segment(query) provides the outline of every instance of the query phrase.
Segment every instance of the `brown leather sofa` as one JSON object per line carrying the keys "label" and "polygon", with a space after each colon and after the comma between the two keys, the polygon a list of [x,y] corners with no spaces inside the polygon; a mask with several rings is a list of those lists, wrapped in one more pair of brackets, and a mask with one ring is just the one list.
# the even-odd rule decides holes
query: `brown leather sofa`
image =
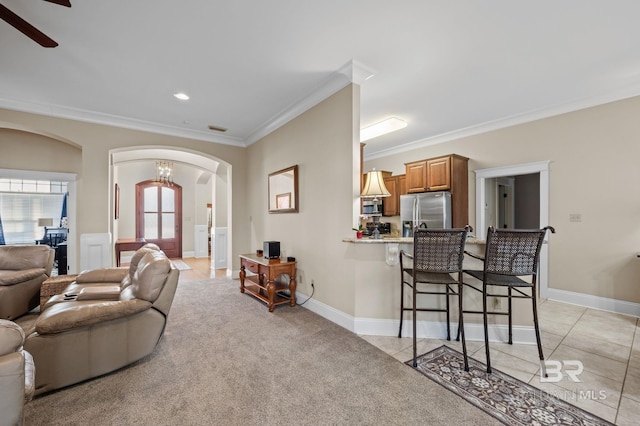
{"label": "brown leather sofa", "polygon": [[[73,384],[117,370],[152,353],[163,334],[179,278],[179,271],[161,250],[141,249],[140,257],[133,273],[125,268],[107,268],[84,272],[61,295],[52,297],[28,334],[24,346],[33,356],[37,370],[35,395]],[[95,277],[93,282],[88,277]]]}
{"label": "brown leather sofa", "polygon": [[25,337],[23,330],[12,321],[0,319],[0,426],[9,425],[23,425],[23,412],[24,404],[30,400],[34,394],[34,383],[35,369],[31,355],[22,348]]}
{"label": "brown leather sofa", "polygon": [[39,305],[40,288],[43,281],[50,277],[55,257],[55,251],[46,245],[35,245],[33,246],[0,246],[0,318],[11,320],[23,315]]}

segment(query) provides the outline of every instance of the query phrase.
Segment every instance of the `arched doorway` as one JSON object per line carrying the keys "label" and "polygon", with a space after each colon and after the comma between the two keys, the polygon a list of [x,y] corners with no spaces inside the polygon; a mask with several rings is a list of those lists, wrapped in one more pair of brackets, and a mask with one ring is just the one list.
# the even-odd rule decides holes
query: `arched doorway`
{"label": "arched doorway", "polygon": [[[132,146],[125,148],[110,150],[112,168],[111,172],[112,180],[111,186],[118,182],[121,192],[120,217],[111,222],[113,240],[132,238],[139,236],[136,227],[137,213],[135,202],[136,184],[147,180],[155,175],[156,161],[169,158],[175,165],[174,176],[182,188],[182,220],[180,232],[182,243],[180,257],[194,257],[196,247],[194,243],[200,226],[207,227],[208,223],[207,203],[212,203],[211,226],[217,233],[222,230],[228,232],[229,238],[224,241],[224,252],[232,253],[232,240],[231,236],[232,222],[232,165],[210,155],[179,147],[167,147],[154,146],[136,147]],[[227,256],[223,265],[216,263],[215,268],[224,268],[231,272],[232,256]],[[211,258],[211,267],[215,266],[213,252]],[[127,261],[126,252],[122,260]]]}

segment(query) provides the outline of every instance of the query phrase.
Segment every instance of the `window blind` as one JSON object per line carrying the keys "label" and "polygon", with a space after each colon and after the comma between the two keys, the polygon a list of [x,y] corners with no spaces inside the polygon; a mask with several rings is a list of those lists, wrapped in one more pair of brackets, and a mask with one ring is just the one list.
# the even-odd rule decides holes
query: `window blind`
{"label": "window blind", "polygon": [[5,192],[0,192],[0,216],[2,223],[4,237],[6,245],[17,244],[34,244],[35,240],[43,238],[45,228],[38,226],[38,218],[52,218],[54,227],[59,226],[65,194],[29,193]]}

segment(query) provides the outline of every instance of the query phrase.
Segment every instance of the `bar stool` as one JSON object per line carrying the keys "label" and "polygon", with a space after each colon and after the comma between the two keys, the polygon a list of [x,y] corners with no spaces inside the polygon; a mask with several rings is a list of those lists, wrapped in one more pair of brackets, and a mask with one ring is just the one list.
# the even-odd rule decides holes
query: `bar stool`
{"label": "bar stool", "polygon": [[[415,229],[414,234],[413,255],[400,250],[401,294],[400,321],[398,337],[401,337],[404,311],[411,311],[413,324],[413,366],[417,367],[417,358],[416,315],[417,311],[442,312],[447,312],[447,340],[450,340],[450,309],[449,296],[458,296],[458,336],[462,337],[465,371],[469,370],[463,324],[462,305],[462,265],[464,258],[464,247],[469,227],[462,229]],[[445,308],[417,308],[417,295],[436,295],[445,296]],[[412,307],[404,307],[404,290],[405,284],[412,289]],[[407,266],[404,261],[405,258],[413,261],[411,266]],[[456,279],[451,274],[457,274]]]}
{"label": "bar stool", "polygon": [[[539,255],[547,230],[555,233],[554,227],[548,226],[542,229],[528,230],[500,229],[489,228],[487,234],[485,257],[480,257],[468,252],[465,253],[484,262],[484,270],[464,270],[465,273],[481,282],[481,288],[476,284],[465,282],[465,286],[482,293],[483,303],[483,311],[463,311],[469,313],[483,314],[483,319],[487,369],[488,374],[492,372],[491,366],[488,333],[488,315],[508,315],[508,343],[512,345],[512,298],[524,298],[531,299],[532,303],[534,325],[539,357],[542,362],[544,359],[540,336],[539,325],[537,314],[537,274],[539,266]],[[487,301],[488,297],[508,298],[508,307],[507,312],[497,311],[489,311]],[[488,286],[507,287],[507,294],[488,293]],[[531,276],[530,282],[522,278],[526,276]],[[540,363],[544,372],[544,363]],[[528,288],[529,292],[522,291]]]}

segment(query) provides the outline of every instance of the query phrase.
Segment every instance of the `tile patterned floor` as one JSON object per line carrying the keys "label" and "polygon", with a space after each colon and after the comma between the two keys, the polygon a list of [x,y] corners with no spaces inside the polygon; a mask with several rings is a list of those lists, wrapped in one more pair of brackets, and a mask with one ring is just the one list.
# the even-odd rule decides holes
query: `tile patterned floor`
{"label": "tile patterned floor", "polygon": [[[539,314],[545,358],[553,361],[572,360],[581,361],[584,369],[577,377],[581,382],[576,382],[564,373],[562,380],[556,383],[541,382],[536,347],[532,345],[491,343],[491,360],[494,367],[618,425],[636,425],[640,423],[640,318],[617,314],[551,301],[542,301],[539,306]],[[412,358],[412,339],[383,336],[360,336],[402,362]],[[422,354],[445,344],[461,351],[460,343],[453,341],[426,339],[419,339],[418,344],[418,354]],[[485,363],[484,343],[467,341],[469,355]],[[574,366],[568,365],[565,370],[576,370]]]}

